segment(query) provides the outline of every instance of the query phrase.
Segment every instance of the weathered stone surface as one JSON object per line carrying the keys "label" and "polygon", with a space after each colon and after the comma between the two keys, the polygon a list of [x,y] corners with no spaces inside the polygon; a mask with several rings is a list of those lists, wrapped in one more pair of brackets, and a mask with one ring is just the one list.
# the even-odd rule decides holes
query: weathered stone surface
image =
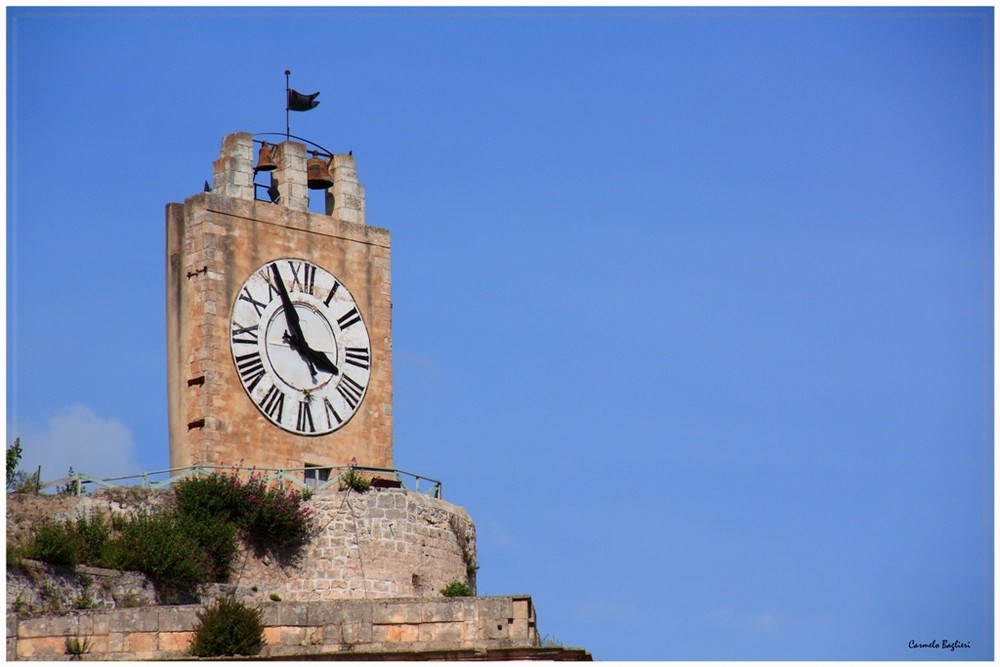
{"label": "weathered stone surface", "polygon": [[[281,613],[267,612],[263,657],[298,656],[352,652],[412,654],[421,651],[493,650],[512,647],[528,649],[539,646],[530,597],[511,598],[473,598],[437,601],[414,599],[385,601],[357,600],[281,604]],[[68,659],[67,638],[78,640],[86,647],[85,660],[158,659],[185,658],[189,649],[200,606],[186,606],[100,611],[75,611],[28,619],[9,620],[7,659]],[[507,617],[497,617],[495,612],[517,606],[526,609],[528,618],[511,626]],[[477,626],[468,622],[467,617],[477,618],[480,626],[497,628],[492,638],[479,632]]]}
{"label": "weathered stone surface", "polygon": [[[220,159],[215,162],[213,192],[194,194],[183,202],[166,206],[168,406],[171,468],[200,464],[227,466],[243,461],[260,469],[296,469],[307,465],[344,466],[355,456],[361,466],[392,468],[392,372],[390,238],[388,230],[365,225],[364,188],[359,184],[353,155],[334,156],[334,186],[326,200],[327,214],[310,213],[306,171],[307,148],[299,142],[285,141],[273,147],[277,169],[271,173],[281,197],[277,203],[255,200],[252,182],[253,140],[249,133],[234,133],[224,138]],[[370,335],[370,375],[363,401],[354,415],[340,429],[318,437],[300,435],[272,426],[245,392],[232,357],[230,317],[245,279],[264,264],[279,258],[300,258],[331,272],[353,294]],[[203,378],[201,384],[189,385],[191,378]]]}

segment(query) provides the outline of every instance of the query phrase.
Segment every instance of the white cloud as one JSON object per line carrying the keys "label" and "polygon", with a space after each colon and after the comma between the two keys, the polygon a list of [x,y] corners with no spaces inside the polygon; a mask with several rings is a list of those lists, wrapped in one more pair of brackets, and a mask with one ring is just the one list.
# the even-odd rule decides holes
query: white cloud
{"label": "white cloud", "polygon": [[99,417],[89,406],[75,405],[59,412],[45,426],[25,425],[19,434],[23,451],[20,469],[32,473],[41,465],[43,482],[64,477],[71,466],[75,471],[98,477],[105,478],[138,473],[142,471],[136,457],[136,446],[131,432],[119,419]]}

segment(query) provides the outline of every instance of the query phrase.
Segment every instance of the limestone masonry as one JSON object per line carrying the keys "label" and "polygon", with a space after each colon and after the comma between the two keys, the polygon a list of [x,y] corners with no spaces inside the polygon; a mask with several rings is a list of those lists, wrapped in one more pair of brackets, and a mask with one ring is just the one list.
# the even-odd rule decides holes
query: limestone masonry
{"label": "limestone masonry", "polygon": [[[388,230],[365,225],[363,186],[358,183],[353,155],[333,155],[330,171],[334,183],[325,193],[327,214],[309,213],[305,145],[290,140],[274,146],[277,169],[272,172],[279,203],[254,198],[254,143],[250,133],[236,133],[225,137],[220,158],[214,163],[214,184],[210,192],[194,195],[181,204],[168,204],[166,214],[168,408],[171,468],[202,464],[255,466],[261,468],[301,468],[307,465],[344,466],[354,457],[361,466],[392,468],[392,377],[390,239]],[[310,438],[272,426],[248,397],[240,382],[230,349],[231,332],[230,318],[244,280],[264,264],[279,258],[295,258],[320,266],[336,275],[356,300],[370,335],[370,380],[358,413],[334,433]]]}

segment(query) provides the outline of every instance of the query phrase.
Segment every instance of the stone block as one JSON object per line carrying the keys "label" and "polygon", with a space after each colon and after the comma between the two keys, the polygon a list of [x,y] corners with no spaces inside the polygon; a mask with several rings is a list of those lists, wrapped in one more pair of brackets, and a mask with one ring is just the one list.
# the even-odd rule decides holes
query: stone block
{"label": "stone block", "polygon": [[282,628],[279,626],[269,626],[264,628],[264,632],[263,634],[266,644],[270,646],[278,646],[281,644]]}
{"label": "stone block", "polygon": [[123,643],[125,652],[133,652],[137,654],[151,653],[157,649],[157,632],[131,632],[125,634]]}
{"label": "stone block", "polygon": [[346,622],[341,625],[341,639],[342,643],[352,645],[356,644],[371,643],[373,640],[373,630],[374,626],[370,623]]}
{"label": "stone block", "polygon": [[156,629],[161,632],[170,632],[191,631],[198,623],[197,613],[199,609],[187,607],[163,607],[158,609],[158,624]]}
{"label": "stone block", "polygon": [[158,636],[158,643],[157,647],[159,651],[172,654],[185,654],[189,651],[190,645],[195,633],[191,631],[185,632],[161,632]]}
{"label": "stone block", "polygon": [[412,600],[375,601],[372,606],[372,623],[377,624],[391,624],[420,623],[423,619],[422,603]]}
{"label": "stone block", "polygon": [[377,625],[373,626],[372,638],[373,642],[378,643],[380,642],[393,644],[414,642],[418,641],[420,634],[420,624],[398,624],[394,625]]}
{"label": "stone block", "polygon": [[422,623],[419,627],[419,641],[437,644],[454,644],[458,643],[462,640],[463,628],[462,630],[463,623],[459,622],[442,622],[438,623]]}
{"label": "stone block", "polygon": [[515,619],[528,619],[532,618],[532,611],[530,598],[524,597],[512,598],[512,617]]}
{"label": "stone block", "polygon": [[421,613],[421,621],[427,623],[457,622],[464,620],[464,607],[460,600],[444,600],[440,601],[432,601],[420,603]]}
{"label": "stone block", "polygon": [[61,657],[66,655],[65,637],[61,636],[55,637],[50,636],[46,637],[20,638],[17,643],[17,659],[35,659],[54,658]]}
{"label": "stone block", "polygon": [[18,627],[18,635],[22,638],[74,635],[79,634],[79,616],[72,614],[65,615],[53,615],[21,620]]}
{"label": "stone block", "polygon": [[285,645],[304,645],[306,642],[307,628],[298,626],[279,626],[280,630],[278,642]]}

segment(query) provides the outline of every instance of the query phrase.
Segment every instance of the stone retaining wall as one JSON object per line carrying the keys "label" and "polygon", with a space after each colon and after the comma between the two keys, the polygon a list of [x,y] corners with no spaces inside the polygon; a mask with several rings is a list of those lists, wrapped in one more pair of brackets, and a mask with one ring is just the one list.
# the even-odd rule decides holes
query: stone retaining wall
{"label": "stone retaining wall", "polygon": [[[515,649],[540,646],[534,609],[529,595],[502,597],[478,597],[427,599],[382,599],[295,603],[271,602],[262,605],[266,644],[261,657],[300,657],[325,654],[407,654],[440,651]],[[67,648],[67,637],[87,647],[86,660],[133,660],[185,658],[201,606],[188,605],[123,609],[75,611],[32,618],[19,618],[17,614],[7,613],[7,660],[70,660]]]}
{"label": "stone retaining wall", "polygon": [[[453,581],[468,582],[474,590],[474,566],[476,558],[475,525],[462,507],[421,494],[391,488],[359,493],[330,489],[317,493],[306,504],[313,512],[316,532],[295,564],[282,564],[241,551],[228,585],[205,587],[209,598],[223,591],[245,601],[267,602],[273,594],[285,601],[305,602],[322,600],[415,597],[440,598],[442,589]],[[168,504],[172,496],[169,492],[130,492],[117,490],[96,492],[93,497],[8,495],[7,513],[8,540],[23,544],[45,518],[70,519],[82,513],[112,514]],[[20,594],[22,605],[38,596],[17,580],[17,587],[11,588],[12,576],[8,570],[8,614]],[[119,606],[109,594],[106,606]]]}

